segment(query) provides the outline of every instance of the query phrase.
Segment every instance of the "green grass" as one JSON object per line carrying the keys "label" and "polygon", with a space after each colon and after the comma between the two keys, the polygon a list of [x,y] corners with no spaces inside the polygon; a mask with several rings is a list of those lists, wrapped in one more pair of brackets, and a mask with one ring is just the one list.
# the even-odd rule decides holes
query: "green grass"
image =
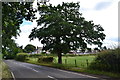
{"label": "green grass", "polygon": [[[70,56],[67,57],[63,56],[62,60],[63,64],[74,66],[77,67],[75,66],[82,68],[86,68],[87,66],[87,59],[88,61],[88,66],[95,58],[95,56],[80,56],[68,57]],[[55,63],[59,62],[56,60],[59,58],[55,57]]]}
{"label": "green grass", "polygon": [[7,79],[7,80],[11,80],[12,76],[7,65],[1,60],[0,61],[0,65],[2,65],[0,70],[2,70],[0,74],[1,77]]}
{"label": "green grass", "polygon": [[0,54],[0,79],[3,78],[2,80],[11,80],[12,76],[10,71],[7,65],[3,62],[2,58],[2,54]]}
{"label": "green grass", "polygon": [[[95,58],[95,56],[91,55],[89,56],[76,56],[72,57],[66,56],[68,57],[64,56],[63,55],[62,60],[63,64],[73,67],[86,68],[87,68],[87,61],[85,60],[88,60],[88,66]],[[30,58],[28,59],[32,62],[36,62],[37,63],[38,58]],[[57,64],[58,62],[58,58],[56,57],[58,56],[54,57],[54,63]],[[75,62],[76,59],[76,64]]]}

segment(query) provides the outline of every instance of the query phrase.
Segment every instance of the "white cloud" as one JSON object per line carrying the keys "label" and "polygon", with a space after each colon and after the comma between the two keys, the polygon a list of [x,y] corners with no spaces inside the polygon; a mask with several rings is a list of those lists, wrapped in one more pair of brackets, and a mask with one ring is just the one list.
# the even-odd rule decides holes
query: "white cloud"
{"label": "white cloud", "polygon": [[83,11],[85,10],[82,11],[83,15],[86,19],[87,20],[94,20],[92,21],[96,24],[99,24],[103,27],[105,31],[103,32],[106,34],[106,38],[104,42],[104,46],[105,45],[109,47],[112,45],[110,44],[118,44],[117,40],[116,41],[112,39],[115,38],[117,39],[118,38],[118,1],[113,1],[115,2],[111,2],[113,3],[108,7],[104,9],[99,10],[95,10],[94,8],[90,10],[86,11],[87,10]]}
{"label": "white cloud", "polygon": [[20,28],[22,32],[20,33],[20,37],[18,36],[17,40],[16,38],[16,43],[18,43],[20,47],[21,46],[23,45],[24,48],[27,44],[32,44],[32,45],[41,47],[43,45],[37,40],[39,39],[35,39],[31,41],[30,40],[28,37],[30,35],[31,31],[34,27],[35,23],[31,24],[33,25],[25,25],[20,27]]}

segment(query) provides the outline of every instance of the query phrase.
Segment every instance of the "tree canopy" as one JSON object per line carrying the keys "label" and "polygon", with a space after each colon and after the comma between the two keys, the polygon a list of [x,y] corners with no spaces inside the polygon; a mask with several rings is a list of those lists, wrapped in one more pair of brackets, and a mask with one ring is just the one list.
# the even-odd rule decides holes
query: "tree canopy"
{"label": "tree canopy", "polygon": [[24,52],[28,53],[32,52],[36,50],[36,47],[34,45],[30,44],[29,44],[25,46],[24,51]]}
{"label": "tree canopy", "polygon": [[53,6],[52,4],[48,5],[39,6],[38,9],[40,16],[40,17],[37,21],[38,26],[42,26],[34,28],[29,36],[30,40],[33,40],[34,38],[38,38],[41,42],[43,45],[43,50],[48,50],[58,54],[58,63],[62,63],[62,54],[60,53],[66,53],[70,51],[71,50],[75,50],[79,48],[83,49],[83,50],[88,47],[87,46],[88,44],[93,45],[91,44],[98,45],[98,47],[101,47],[102,43],[102,42],[105,38],[105,34],[103,33],[104,29],[99,25],[96,25],[92,22],[94,21],[86,21],[84,17],[82,17],[82,15],[79,11],[80,6],[79,3],[64,3],[63,1],[62,5]]}
{"label": "tree canopy", "polygon": [[[15,47],[17,47],[15,42],[13,38],[14,36],[16,39],[19,34],[20,32],[20,24],[22,24],[24,18],[25,19],[31,21],[34,19],[34,14],[35,10],[33,10],[32,6],[32,2],[2,2],[2,53],[5,54],[7,50],[8,49],[12,51],[16,48]],[[13,45],[14,47],[15,48],[11,48]]]}

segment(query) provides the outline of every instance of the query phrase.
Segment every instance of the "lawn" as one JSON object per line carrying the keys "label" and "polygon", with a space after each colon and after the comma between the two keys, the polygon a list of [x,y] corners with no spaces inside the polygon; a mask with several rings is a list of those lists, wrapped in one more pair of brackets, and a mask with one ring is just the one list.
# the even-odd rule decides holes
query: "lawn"
{"label": "lawn", "polygon": [[[86,68],[95,58],[95,56],[81,56],[69,57],[70,56],[67,57],[63,56],[62,60],[63,64],[65,64],[77,67]],[[55,63],[57,63],[57,59],[59,58],[55,57]]]}
{"label": "lawn", "polygon": [[[87,56],[76,56],[72,57],[68,56],[63,56],[62,59],[63,64],[68,65],[72,67],[86,68],[88,64],[89,65],[95,58],[95,56],[91,55]],[[38,58],[29,58],[30,62],[37,62]],[[55,57],[54,58],[54,63],[57,63],[58,62],[57,58],[58,60],[57,56]]]}

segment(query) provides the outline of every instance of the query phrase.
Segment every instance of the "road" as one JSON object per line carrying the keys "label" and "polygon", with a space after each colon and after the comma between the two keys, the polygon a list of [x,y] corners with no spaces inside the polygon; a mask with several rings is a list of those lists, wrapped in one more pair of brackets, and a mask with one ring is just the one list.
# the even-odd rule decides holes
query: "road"
{"label": "road", "polygon": [[53,68],[42,66],[31,64],[17,61],[13,60],[5,60],[5,63],[8,64],[8,65],[10,69],[13,74],[14,80],[27,80],[25,79],[30,80],[101,80],[96,77],[91,76],[87,75],[86,75],[79,73],[68,71],[58,69],[54,68]]}

